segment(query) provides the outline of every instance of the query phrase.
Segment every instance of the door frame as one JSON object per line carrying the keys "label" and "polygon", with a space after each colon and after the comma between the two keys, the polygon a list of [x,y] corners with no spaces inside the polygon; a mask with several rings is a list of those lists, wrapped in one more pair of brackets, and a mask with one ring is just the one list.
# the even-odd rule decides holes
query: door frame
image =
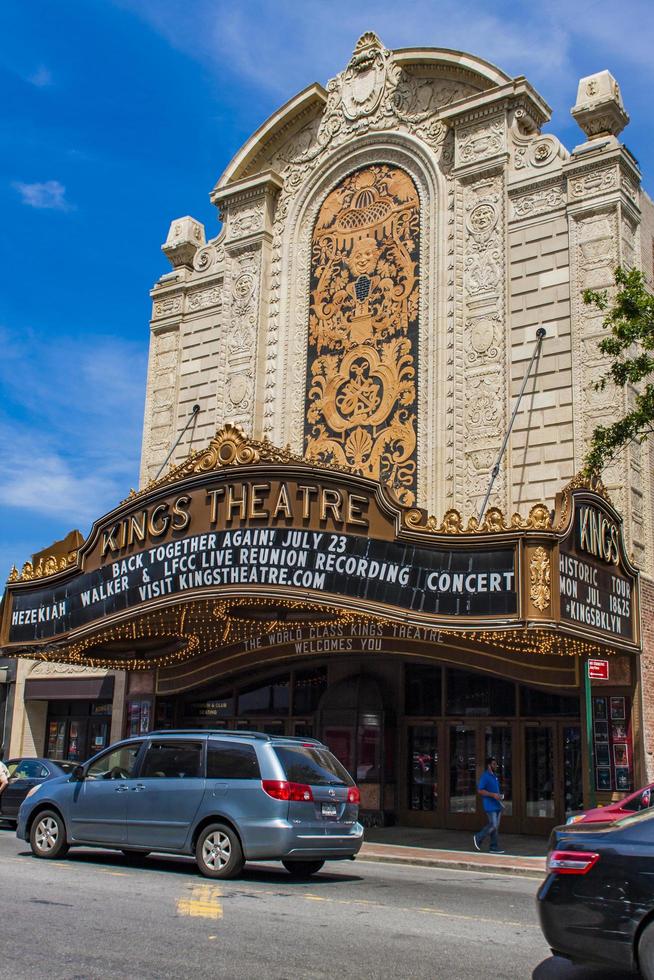
{"label": "door frame", "polygon": [[[564,821],[563,765],[562,760],[563,749],[561,739],[561,723],[558,719],[552,718],[544,721],[521,719],[520,724],[520,742],[523,749],[523,756],[520,774],[522,791],[520,830],[523,833],[536,836],[547,836],[555,825]],[[549,729],[552,734],[552,772],[553,794],[553,815],[546,817],[528,816],[527,811],[527,777],[526,768],[528,760],[526,749],[526,733],[528,729],[534,729],[538,731]]]}
{"label": "door frame", "polygon": [[[444,746],[444,722],[440,719],[436,720],[432,717],[411,716],[404,718],[398,728],[399,741],[395,768],[397,781],[399,823],[403,825],[430,828],[439,828],[444,826],[444,818],[445,808],[444,799],[446,782],[444,762],[445,757]],[[433,728],[436,733],[436,742],[438,755],[436,784],[437,790],[437,808],[427,811],[410,809],[408,800],[410,768],[409,752],[410,742],[410,728]]]}

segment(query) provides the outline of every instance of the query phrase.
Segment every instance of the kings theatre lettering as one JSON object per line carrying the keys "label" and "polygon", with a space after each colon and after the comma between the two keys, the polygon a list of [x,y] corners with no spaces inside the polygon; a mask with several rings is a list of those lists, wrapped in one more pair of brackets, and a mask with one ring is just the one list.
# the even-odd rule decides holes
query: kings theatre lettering
{"label": "kings theatre lettering", "polygon": [[582,504],[579,508],[578,517],[578,536],[580,549],[585,552],[608,563],[619,564],[619,530],[616,524],[594,507]]}

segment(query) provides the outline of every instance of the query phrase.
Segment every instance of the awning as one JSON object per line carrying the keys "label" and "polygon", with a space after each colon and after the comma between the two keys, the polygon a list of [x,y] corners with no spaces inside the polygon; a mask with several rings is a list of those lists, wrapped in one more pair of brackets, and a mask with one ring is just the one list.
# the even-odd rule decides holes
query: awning
{"label": "awning", "polygon": [[96,700],[105,701],[113,699],[114,677],[110,675],[97,677],[68,677],[64,679],[39,678],[27,679],[25,684],[24,701],[42,700]]}

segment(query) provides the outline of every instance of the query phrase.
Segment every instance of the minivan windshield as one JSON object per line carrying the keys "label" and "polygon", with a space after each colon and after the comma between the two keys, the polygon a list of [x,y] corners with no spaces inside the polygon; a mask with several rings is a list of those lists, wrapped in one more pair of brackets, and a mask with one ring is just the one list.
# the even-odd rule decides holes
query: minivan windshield
{"label": "minivan windshield", "polygon": [[354,786],[354,781],[348,772],[332,754],[326,749],[317,747],[299,746],[274,746],[274,750],[284,770],[287,779],[291,782],[313,785],[339,785]]}

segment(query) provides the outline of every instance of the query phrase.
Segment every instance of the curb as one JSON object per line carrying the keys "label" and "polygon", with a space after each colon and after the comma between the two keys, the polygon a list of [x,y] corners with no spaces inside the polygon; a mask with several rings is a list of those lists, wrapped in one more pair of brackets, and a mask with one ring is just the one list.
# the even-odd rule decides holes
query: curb
{"label": "curb", "polygon": [[413,854],[382,853],[364,850],[365,845],[355,859],[358,861],[399,864],[410,866],[418,866],[456,870],[474,871],[505,875],[514,875],[539,879],[544,879],[546,872],[544,859],[534,858],[522,859],[528,861],[533,861],[533,864],[512,864],[484,859],[476,860],[474,856],[469,857],[463,853],[459,856],[455,856],[450,852],[445,852],[440,856]]}

